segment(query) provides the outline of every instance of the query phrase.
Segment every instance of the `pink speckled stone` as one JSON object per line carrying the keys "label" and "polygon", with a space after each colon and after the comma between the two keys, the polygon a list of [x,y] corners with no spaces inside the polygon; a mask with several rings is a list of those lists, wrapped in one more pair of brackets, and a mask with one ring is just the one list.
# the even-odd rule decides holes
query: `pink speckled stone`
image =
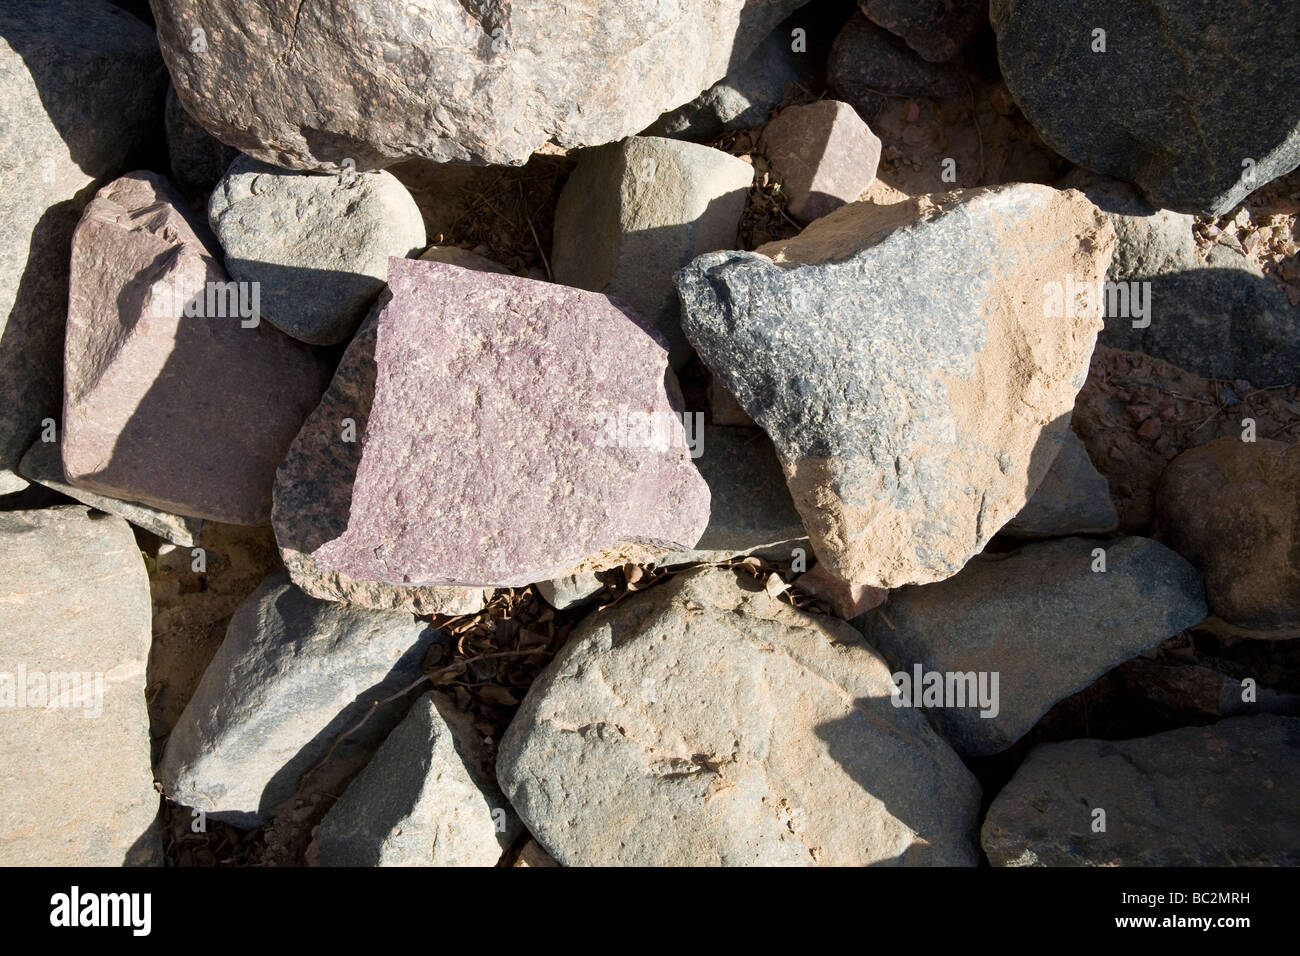
{"label": "pink speckled stone", "polygon": [[[709,490],[689,456],[679,415],[680,399],[664,345],[649,324],[605,296],[513,276],[482,273],[435,262],[393,258],[388,266],[392,300],[378,316],[375,395],[365,432],[346,533],[316,551],[319,567],[359,578],[404,585],[518,586],[559,576],[575,568],[597,570],[657,551],[690,548],[699,540],[709,517]],[[646,414],[663,423],[661,443],[634,424]]]}

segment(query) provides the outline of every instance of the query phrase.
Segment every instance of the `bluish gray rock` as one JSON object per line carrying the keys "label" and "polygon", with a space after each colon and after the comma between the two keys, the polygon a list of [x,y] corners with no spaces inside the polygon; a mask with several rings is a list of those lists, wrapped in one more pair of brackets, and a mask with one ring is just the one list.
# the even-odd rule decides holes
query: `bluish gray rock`
{"label": "bluish gray rock", "polygon": [[1057,455],[1043,480],[1020,512],[1003,527],[1002,533],[1014,537],[1030,538],[1103,533],[1115,530],[1118,525],[1118,514],[1109,494],[1108,481],[1094,467],[1083,444],[1072,432],[1067,432]]}

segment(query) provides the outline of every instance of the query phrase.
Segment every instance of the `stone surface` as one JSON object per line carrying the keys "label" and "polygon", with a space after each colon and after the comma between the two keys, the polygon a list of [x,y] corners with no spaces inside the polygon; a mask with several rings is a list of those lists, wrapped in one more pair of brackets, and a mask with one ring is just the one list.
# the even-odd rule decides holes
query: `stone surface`
{"label": "stone surface", "polygon": [[187,114],[181,105],[174,88],[169,86],[166,99],[165,116],[166,143],[172,180],[187,194],[205,194],[210,192],[221,179],[230,165],[240,154],[237,150],[222,143],[213,137],[200,125]]}
{"label": "stone surface", "polygon": [[477,253],[455,246],[443,246],[433,245],[426,250],[418,257],[422,260],[439,262],[464,268],[503,274],[511,274],[509,269]]}
{"label": "stone surface", "polygon": [[550,606],[558,610],[585,605],[599,595],[605,586],[604,580],[594,573],[585,572],[538,583],[536,587],[539,594]]}
{"label": "stone surface", "polygon": [[182,515],[240,524],[261,524],[270,518],[272,477],[295,433],[323,391],[329,373],[321,357],[262,322],[248,328],[234,302],[252,303],[232,288],[214,253],[215,244],[172,187],[156,174],[141,172],[122,177],[99,191],[74,233],[65,355],[63,465],[68,481],[79,487]]}
{"label": "stone surface", "polygon": [[778,27],[766,37],[756,50],[728,72],[726,76],[688,103],[663,115],[644,131],[644,135],[678,138],[699,142],[709,141],[728,131],[759,126],[766,122],[771,112],[795,91],[803,75],[792,49],[790,33]]}
{"label": "stone surface", "polygon": [[53,0],[38,4],[7,4],[0,12],[0,88],[3,92],[5,134],[0,144],[0,348],[0,494],[21,489],[26,484],[13,473],[20,459],[42,430],[44,419],[59,420],[64,325],[68,307],[68,267],[71,236],[96,181],[123,173],[135,148],[160,136],[157,120],[167,79],[152,31],[126,12],[100,0]]}
{"label": "stone surface", "polygon": [[673,368],[680,368],[691,354],[680,329],[679,308],[672,275],[698,254],[732,247],[754,173],[753,167],[726,153],[701,145],[654,137],[637,137],[585,153],[561,194],[556,208],[552,265],[556,282],[618,297],[651,322],[668,340]]}
{"label": "stone surface", "polygon": [[[1204,589],[1194,568],[1167,547],[1145,538],[1126,538],[1111,542],[1067,538],[1024,547],[1009,555],[981,555],[950,580],[922,587],[907,587],[891,593],[886,615],[874,611],[855,622],[872,644],[882,650],[899,671],[912,676],[917,665],[926,673],[990,675],[999,675],[994,708],[948,700],[927,710],[959,754],[977,756],[1000,752],[1018,741],[1054,703],[1085,687],[1107,671],[1205,618]],[[1105,571],[1098,571],[1096,548],[1104,551]]]}
{"label": "stone surface", "polygon": [[680,413],[680,396],[662,344],[647,323],[600,295],[516,277],[482,273],[434,262],[392,259],[388,273],[393,299],[377,316],[376,384],[353,488],[346,532],[313,550],[318,567],[354,578],[401,585],[519,586],[580,571],[595,571],[696,544],[710,513],[708,488],[689,458]]}
{"label": "stone surface", "polygon": [[681,575],[578,625],[567,644],[534,684],[502,740],[496,769],[501,786],[535,838],[562,865],[971,865],[977,858],[970,838],[977,821],[980,786],[917,712],[892,708],[888,669],[847,624],[799,612],[759,591],[744,590],[733,571],[703,569]]}
{"label": "stone surface", "polygon": [[513,866],[518,867],[547,868],[560,866],[534,839],[529,839],[521,851]]}
{"label": "stone surface", "polygon": [[880,141],[849,104],[833,100],[820,100],[813,103],[787,107],[764,128],[761,145],[788,200],[788,211],[798,219],[809,221],[823,216],[845,204],[856,200],[874,181],[881,151]]}
{"label": "stone surface", "polygon": [[987,0],[859,0],[860,9],[871,21],[904,39],[911,48],[927,61],[940,62],[953,60],[974,37],[979,28],[987,22]]}
{"label": "stone surface", "polygon": [[[643,129],[664,112],[691,100],[749,54],[800,0],[675,0],[671,3],[635,4],[607,0],[574,8],[540,0],[477,4],[440,0],[417,5],[398,0],[359,4],[330,0],[305,5],[295,0],[268,0],[251,7],[242,0],[154,0],[159,40],[183,105],[215,136],[257,158],[291,168],[334,168],[350,157],[360,169],[386,165],[412,155],[434,160],[520,164],[549,141],[566,148],[608,143]],[[204,52],[192,53],[194,28],[204,29]]]}
{"label": "stone surface", "polygon": [[710,513],[707,527],[694,548],[661,556],[655,562],[661,567],[698,563],[715,563],[746,555],[781,561],[791,560],[795,548],[809,549],[808,537],[791,497],[772,444],[760,429],[704,426],[701,455],[694,460],[710,491]]}
{"label": "stone surface", "polygon": [[1157,492],[1157,516],[1162,538],[1200,570],[1204,578],[1209,608],[1220,628],[1239,636],[1275,638],[1300,637],[1300,445],[1262,439],[1247,443],[1236,438],[1223,438],[1182,453],[1165,468]]}
{"label": "stone surface", "polygon": [[855,202],[814,223],[795,238],[749,251],[700,256],[678,275],[685,333],[707,366],[772,439],[817,557],[846,582],[884,588],[940,580],[955,572],[1025,505],[1057,453],[1100,326],[1096,310],[1053,316],[1043,289],[1073,281],[1096,283],[1107,267],[1114,230],[1081,193],[1019,184],[911,200],[884,207]]}
{"label": "stone surface", "polygon": [[208,220],[225,253],[225,267],[236,280],[259,283],[263,318],[294,338],[316,345],[336,344],[351,336],[386,283],[388,258],[421,254],[426,244],[424,223],[414,200],[401,183],[388,172],[327,174],[294,173],[242,156],[234,161],[212,193],[208,207]]}
{"label": "stone surface", "polygon": [[827,65],[828,88],[835,97],[852,105],[865,122],[871,122],[894,98],[940,98],[966,92],[961,75],[952,65],[930,63],[922,59],[900,39],[873,23],[860,13],[854,13],[845,24],[833,43]]}
{"label": "stone surface", "polygon": [[799,576],[793,584],[796,588],[825,602],[836,616],[847,620],[851,620],[884,603],[889,593],[887,590],[851,584],[836,577],[821,564],[817,564],[809,571]]}
{"label": "stone surface", "polygon": [[[982,844],[993,866],[1294,866],[1300,863],[1300,821],[1291,798],[1300,786],[1300,717],[1257,716],[1226,719],[1212,726],[1184,728],[1133,740],[1109,741],[1086,739],[1041,745],[1035,748],[991,806],[982,829]],[[1093,808],[1106,810],[1106,832],[1092,832]]]}
{"label": "stone surface", "polygon": [[710,375],[707,391],[710,413],[710,420],[713,425],[722,426],[752,428],[756,427],[754,422],[729,392]]}
{"label": "stone surface", "polygon": [[321,866],[494,866],[521,831],[519,820],[494,783],[489,754],[470,716],[457,710],[451,699],[431,692],[419,698],[362,771],[324,817],[316,840]]}
{"label": "stone surface", "polygon": [[372,708],[419,677],[426,651],[438,633],[406,612],[366,610],[314,599],[293,586],[281,570],[270,575],[232,617],[224,640],[168,739],[157,773],[165,795],[177,803],[206,811],[212,818],[250,827],[264,821],[295,791],[302,777],[328,756],[333,766],[359,768],[402,716],[400,700],[388,702],[373,713],[361,729],[332,749],[341,736],[359,723]]}
{"label": "stone surface", "polygon": [[1057,455],[1040,484],[1021,511],[1002,528],[1002,533],[1015,537],[1031,538],[1104,533],[1116,530],[1119,517],[1110,498],[1107,480],[1094,467],[1082,442],[1071,432],[1067,432]]}
{"label": "stone surface", "polygon": [[388,584],[320,568],[314,556],[317,549],[346,531],[356,473],[361,460],[362,442],[373,401],[376,373],[374,358],[377,329],[374,318],[391,297],[385,290],[349,345],[321,402],[306,420],[276,473],[272,521],[281,557],[295,584],[311,596],[379,610],[404,609],[417,614],[473,614],[483,608],[487,594],[480,588],[420,587]]}
{"label": "stone surface", "polygon": [[[1273,0],[1232,9],[1199,0],[1162,0],[1136,5],[1120,0],[1082,4],[1059,0],[991,0],[990,19],[996,32],[1001,72],[1015,100],[1048,145],[1079,165],[1138,185],[1153,204],[1179,211],[1223,215],[1253,190],[1300,165],[1300,107],[1286,78],[1300,69],[1300,50],[1293,40],[1300,23],[1297,8],[1287,0]],[[1094,52],[1094,29],[1105,29],[1105,52]]]}
{"label": "stone surface", "polygon": [[0,514],[0,762],[0,866],[120,866],[126,864],[161,864],[161,846],[153,826],[159,807],[150,764],[149,723],[145,695],[145,672],[150,643],[149,585],[143,561],[129,526],[119,517],[93,514],[80,505]]}
{"label": "stone surface", "polygon": [[136,503],[96,494],[69,484],[64,474],[58,443],[37,441],[20,461],[19,470],[23,477],[57,491],[100,511],[120,516],[132,524],[175,544],[188,547],[197,544],[203,521],[168,513]]}

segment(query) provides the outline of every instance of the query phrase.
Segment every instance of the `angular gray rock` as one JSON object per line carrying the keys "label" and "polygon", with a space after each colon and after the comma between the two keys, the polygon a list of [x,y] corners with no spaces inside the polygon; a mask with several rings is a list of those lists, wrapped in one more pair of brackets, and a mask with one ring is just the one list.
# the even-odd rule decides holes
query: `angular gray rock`
{"label": "angular gray rock", "polygon": [[849,202],[855,201],[875,180],[881,149],[881,142],[848,103],[826,99],[812,103],[787,107],[765,127],[761,143],[773,171],[789,198],[788,208],[791,215],[804,221],[816,219]]}
{"label": "angular gray rock", "polygon": [[870,20],[900,37],[924,59],[934,62],[948,61],[956,57],[973,38],[980,27],[987,22],[987,0],[859,0],[859,7]]}
{"label": "angular gray rock", "polygon": [[392,259],[388,270],[392,299],[377,316],[376,383],[344,532],[312,551],[318,567],[357,579],[404,585],[518,586],[582,571],[595,571],[695,545],[708,522],[708,489],[690,459],[680,414],[680,397],[662,342],[643,320],[603,296],[529,279],[473,271],[434,262]]}
{"label": "angular gray rock", "polygon": [[[350,157],[359,169],[382,167],[407,157],[463,162],[520,164],[547,142],[571,148],[608,143],[643,129],[663,113],[692,99],[748,54],[801,0],[683,0],[667,4],[629,4],[616,0],[571,7],[544,0],[476,3],[436,0],[419,4],[388,0],[359,4],[333,0],[304,4],[298,0],[154,0],[159,39],[184,107],[218,138],[261,160],[296,169],[335,168]],[[202,50],[195,52],[195,29],[202,29]]]}
{"label": "angular gray rock", "polygon": [[208,220],[225,253],[225,268],[236,280],[260,283],[260,301],[263,317],[285,333],[310,344],[332,345],[351,336],[386,283],[388,258],[419,255],[427,245],[423,219],[413,198],[396,178],[386,172],[327,174],[294,173],[242,156],[235,160],[212,192],[208,207]]}
{"label": "angular gray rock", "polygon": [[890,707],[890,676],[883,662],[842,622],[809,615],[743,586],[728,569],[692,571],[584,621],[534,685],[500,743],[497,779],[532,834],[562,865],[972,865],[980,789],[976,781],[918,713]]}
{"label": "angular gray rock", "polygon": [[0,494],[21,489],[26,484],[12,472],[48,419],[59,420],[64,325],[68,306],[68,267],[71,236],[94,183],[122,173],[133,150],[160,135],[158,115],[168,78],[152,31],[133,16],[101,0],[50,0],[39,4],[7,4],[0,11],[0,89],[3,93],[5,134],[0,142],[0,349]]}
{"label": "angular gray rock", "polygon": [[1184,212],[1223,215],[1252,191],[1300,165],[1300,107],[1287,78],[1300,70],[1300,49],[1294,41],[1300,25],[1300,10],[1289,0],[1266,0],[1232,11],[1203,0],[1158,0],[1142,4],[1111,0],[1083,4],[1062,0],[991,0],[990,19],[996,32],[1001,72],[1015,100],[1047,144],[1067,158],[1094,171],[1137,184],[1153,204]]}
{"label": "angular gray rock", "polygon": [[809,543],[770,440],[760,429],[705,426],[702,432],[702,454],[694,460],[710,491],[710,511],[708,524],[694,548],[661,556],[655,562],[660,568],[697,563],[715,563],[746,555],[781,561],[791,560],[794,549],[804,549],[807,558]]}
{"label": "angular gray rock", "polygon": [[238,524],[263,524],[270,518],[272,478],[297,430],[318,399],[329,377],[321,356],[258,320],[248,289],[229,282],[215,255],[215,241],[165,178],[140,171],[118,179],[98,192],[74,233],[65,352],[65,391],[62,457],[67,481],[79,487],[182,515]]}
{"label": "angular gray rock", "polygon": [[732,248],[755,170],[738,158],[706,146],[655,137],[632,137],[623,142],[584,153],[562,192],[556,206],[552,266],[557,282],[623,299],[666,336],[673,368],[680,368],[691,355],[681,330],[673,274],[698,254]]}
{"label": "angular gray rock", "polygon": [[751,251],[700,256],[677,275],[686,335],[710,370],[772,439],[817,557],[846,582],[888,588],[943,579],[954,573],[1025,505],[1057,453],[1101,323],[1095,310],[1053,315],[1041,290],[1073,281],[1093,284],[1105,273],[1114,236],[1108,221],[1081,195],[1031,183],[918,198],[887,207],[855,202],[815,222],[795,238]]}
{"label": "angular gray rock", "polygon": [[301,778],[329,755],[331,773],[358,769],[402,717],[400,698],[377,709],[360,729],[335,746],[341,736],[361,722],[374,705],[403,689],[420,676],[426,651],[439,633],[406,612],[366,610],[313,598],[293,586],[281,570],[268,577],[231,618],[225,638],[168,739],[157,773],[164,792],[173,801],[206,811],[212,818],[250,827],[264,821],[295,792]]}
{"label": "angular gray rock", "polygon": [[198,543],[202,525],[201,520],[172,514],[137,503],[96,494],[68,483],[64,474],[58,443],[37,441],[19,463],[19,472],[24,478],[55,490],[95,509],[122,517],[130,523],[177,545],[189,547]]}
{"label": "angular gray rock", "polygon": [[836,98],[850,103],[864,120],[870,124],[890,97],[937,98],[965,92],[962,74],[951,65],[927,62],[906,46],[903,41],[857,12],[846,22],[833,43],[827,64],[827,85]]}
{"label": "angular gray rock", "polygon": [[153,826],[160,807],[150,763],[149,719],[145,695],[145,675],[150,646],[150,592],[144,563],[129,526],[119,517],[93,514],[78,505],[0,514],[0,706],[5,728],[0,740],[0,864],[6,866],[109,866],[161,864],[161,845]]}
{"label": "angular gray rock", "polygon": [[[1205,618],[1204,586],[1194,568],[1167,547],[1148,539],[1131,537],[1109,542],[1072,538],[1028,545],[1008,555],[981,555],[948,581],[892,591],[886,613],[873,611],[854,622],[909,680],[900,697],[904,704],[924,703],[933,721],[961,755],[978,756],[1001,752],[1021,738],[1054,703],[1089,685],[1102,674]],[[931,673],[939,673],[951,694],[932,707],[923,697]],[[992,692],[991,704],[972,700],[970,675]],[[1104,572],[1100,568],[1097,550],[1104,552]]]}
{"label": "angular gray rock", "polygon": [[1057,455],[1044,478],[1021,511],[1002,528],[1001,533],[1011,536],[1028,538],[1107,533],[1118,528],[1118,514],[1109,494],[1108,481],[1094,467],[1082,442],[1071,432],[1067,432]]}
{"label": "angular gray rock", "polygon": [[558,610],[582,606],[588,603],[604,590],[605,582],[600,576],[590,572],[581,573],[538,583],[536,587],[539,594],[550,606]]}
{"label": "angular gray rock", "polygon": [[[1300,718],[1263,715],[1228,719],[1206,727],[1189,727],[1138,739],[1111,741],[1085,739],[1038,745],[991,805],[982,828],[982,845],[993,866],[1295,866],[1300,864],[1300,817],[1295,814],[1293,796],[1300,787]],[[1105,831],[1094,832],[1095,810],[1105,810]]]}
{"label": "angular gray rock", "polygon": [[213,137],[186,113],[177,96],[174,87],[169,86],[166,99],[165,118],[166,139],[171,177],[181,190],[188,194],[202,194],[210,192],[222,178],[228,168],[240,155],[237,150],[222,143]]}
{"label": "angular gray rock", "polygon": [[417,614],[474,614],[485,605],[486,593],[480,588],[421,587],[389,584],[322,569],[313,557],[317,549],[346,531],[356,472],[361,460],[362,442],[373,401],[376,373],[374,358],[377,329],[375,318],[391,297],[386,289],[348,346],[330,384],[316,409],[308,416],[276,472],[273,496],[272,522],[281,557],[295,584],[311,596],[377,610],[404,609]]}
{"label": "angular gray rock", "polygon": [[458,710],[450,699],[433,692],[420,698],[322,820],[316,841],[321,866],[495,866],[523,828],[493,780],[490,756],[470,716]]}

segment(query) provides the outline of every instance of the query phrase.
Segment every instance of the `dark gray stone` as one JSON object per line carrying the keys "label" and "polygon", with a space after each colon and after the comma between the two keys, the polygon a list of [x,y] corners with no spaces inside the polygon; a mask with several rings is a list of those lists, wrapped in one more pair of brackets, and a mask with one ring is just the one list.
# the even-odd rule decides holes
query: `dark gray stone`
{"label": "dark gray stone", "polygon": [[189,116],[181,105],[174,88],[169,86],[166,99],[165,117],[166,139],[172,180],[187,194],[205,194],[211,191],[239,155],[237,150],[220,142]]}
{"label": "dark gray stone", "polygon": [[[982,829],[982,845],[993,866],[1300,866],[1300,816],[1295,813],[1294,795],[1300,788],[1300,717],[1255,716],[1228,719],[1206,727],[1188,727],[1138,739],[1114,741],[1083,739],[1037,746],[991,805]],[[1105,831],[1097,832],[1093,827],[1096,809],[1105,810]]]}
{"label": "dark gray stone", "polygon": [[[1159,0],[1137,4],[1124,0],[1101,0],[1086,4],[1063,0],[991,0],[989,17],[997,34],[1000,68],[1013,97],[1047,144],[1067,158],[1094,171],[1136,183],[1154,205],[1187,212],[1223,215],[1257,188],[1300,165],[1300,106],[1291,79],[1300,69],[1300,8],[1291,0],[1268,0],[1232,8],[1206,0]],[[1095,29],[1105,30],[1105,52],[1093,52]]]}
{"label": "dark gray stone", "polygon": [[[978,756],[1001,752],[1021,738],[1054,703],[1089,685],[1104,673],[1204,619],[1206,612],[1203,585],[1194,568],[1167,547],[1148,539],[1131,537],[1109,542],[1072,538],[1028,545],[1011,554],[980,555],[949,581],[892,591],[887,608],[870,612],[854,622],[913,684],[916,665],[925,673],[990,675],[998,675],[996,706],[983,708],[950,700],[928,710],[934,723],[962,755]],[[1098,571],[1094,549],[1104,551],[1105,571]],[[912,695],[904,693],[904,703],[913,703]]]}
{"label": "dark gray stone", "polygon": [[973,38],[980,27],[987,22],[988,0],[859,0],[860,9],[871,21],[897,35],[926,60],[938,63],[955,58]]}
{"label": "dark gray stone", "polygon": [[1109,494],[1108,481],[1094,467],[1083,444],[1073,433],[1068,432],[1046,476],[1021,511],[1003,527],[1002,533],[1016,537],[1034,538],[1109,532],[1118,527],[1118,514]]}
{"label": "dark gray stone", "polygon": [[940,98],[964,92],[965,88],[961,74],[950,65],[926,62],[900,39],[856,11],[845,24],[833,43],[827,65],[827,85],[835,97],[852,105],[869,124],[890,97]]}

